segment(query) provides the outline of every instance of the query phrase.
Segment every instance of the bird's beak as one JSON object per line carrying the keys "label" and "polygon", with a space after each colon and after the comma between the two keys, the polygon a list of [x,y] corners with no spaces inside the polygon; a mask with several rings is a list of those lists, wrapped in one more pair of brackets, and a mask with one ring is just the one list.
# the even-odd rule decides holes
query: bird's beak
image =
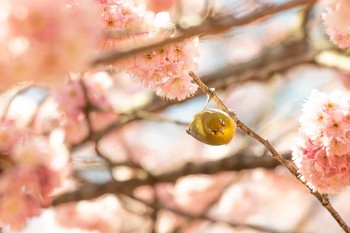
{"label": "bird's beak", "polygon": [[224,134],[221,127],[218,129],[218,133],[219,131],[223,136]]}

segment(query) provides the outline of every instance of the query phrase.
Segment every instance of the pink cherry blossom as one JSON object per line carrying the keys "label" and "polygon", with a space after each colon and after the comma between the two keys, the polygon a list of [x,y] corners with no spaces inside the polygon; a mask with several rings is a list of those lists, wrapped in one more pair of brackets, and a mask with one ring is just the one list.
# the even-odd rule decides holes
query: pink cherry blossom
{"label": "pink cherry blossom", "polygon": [[79,115],[86,103],[84,91],[81,83],[80,80],[73,80],[59,89],[54,92],[53,95],[58,105],[59,110],[63,112],[67,115],[72,116]]}
{"label": "pink cherry blossom", "polygon": [[84,80],[84,84],[86,89],[87,97],[89,101],[92,105],[98,106],[101,109],[106,110],[110,110],[111,106],[109,100],[108,101],[107,91],[111,88],[113,84],[113,80],[108,73],[104,72],[98,72],[91,74],[85,75]]}
{"label": "pink cherry blossom", "polygon": [[183,100],[187,98],[188,97],[193,95],[197,89],[197,85],[196,85],[190,81],[192,81],[191,77],[187,76],[174,76],[170,77],[167,81],[161,84],[155,86],[156,88],[156,93],[160,96],[170,99],[174,99],[176,98],[179,100]]}
{"label": "pink cherry blossom", "polygon": [[[85,138],[86,138],[89,132],[89,128],[87,118],[85,111],[86,107],[90,108],[89,112],[94,108],[98,108],[99,111],[112,111],[112,107],[108,97],[107,90],[113,86],[113,80],[106,72],[98,72],[96,73],[87,73],[82,77],[72,80],[68,83],[57,90],[52,94],[57,105],[58,113],[53,115],[54,119],[51,118],[51,122],[57,122],[57,127],[59,126],[64,132],[66,142],[72,144],[79,143]],[[110,122],[113,114],[105,114],[106,121],[102,123],[96,124],[96,118],[94,122],[90,122],[93,129],[93,131],[95,126],[99,127],[106,123]]]}
{"label": "pink cherry blossom", "polygon": [[118,115],[114,113],[108,112],[92,112],[90,116],[91,124],[92,128],[96,131],[104,129],[106,127],[117,120],[118,120]]}
{"label": "pink cherry blossom", "polygon": [[16,138],[16,134],[12,128],[6,125],[2,124],[1,126],[0,124],[0,153],[7,153],[13,146],[15,142]]}
{"label": "pink cherry blossom", "polygon": [[88,135],[89,131],[88,125],[84,114],[80,113],[75,116],[66,116],[62,122],[61,123],[62,128],[64,131],[65,138],[65,142],[72,144],[75,144],[80,142]]}
{"label": "pink cherry blossom", "polygon": [[145,87],[149,87],[156,91],[157,94],[165,98],[182,100],[194,94],[197,89],[197,86],[193,84],[190,76],[188,75],[189,71],[195,70],[197,66],[193,59],[198,55],[197,46],[197,41],[196,39],[190,40],[163,48],[156,51],[150,51],[134,58],[134,64],[129,71],[133,77],[133,79],[142,83]]}
{"label": "pink cherry blossom", "polygon": [[6,86],[2,84],[1,89],[6,89],[9,85],[24,81],[31,81],[45,83],[60,82],[65,79],[65,74],[70,71],[81,71],[87,68],[88,64],[96,50],[101,32],[101,21],[98,16],[97,4],[88,0],[63,0],[43,1],[17,0],[12,1],[6,0],[7,6],[7,16],[2,25],[8,28],[0,43],[0,51],[3,52],[0,59],[0,67],[5,67],[4,76]]}
{"label": "pink cherry blossom", "polygon": [[[32,191],[37,192],[37,186],[34,180],[28,179],[33,174],[29,171],[31,170],[19,169],[8,171],[3,173],[0,183],[0,189],[2,194],[0,196],[0,225],[9,225],[13,229],[20,229],[24,227],[26,223],[28,218],[38,215],[40,211],[40,205],[36,197],[30,194]],[[26,191],[22,191],[25,187]]]}
{"label": "pink cherry blossom", "polygon": [[347,96],[336,91],[328,95],[317,91],[313,91],[308,100],[303,107],[303,113],[300,119],[300,130],[316,144],[324,146],[329,152],[339,155],[350,153],[350,145],[346,143],[347,139],[343,133],[350,130],[350,125],[346,117],[349,112],[349,106],[348,102],[349,98]]}
{"label": "pink cherry blossom", "polygon": [[308,100],[303,107],[303,113],[300,119],[300,127],[297,142],[293,149],[293,159],[299,171],[305,178],[312,185],[321,192],[335,194],[350,184],[350,153],[349,134],[350,126],[349,121],[350,107],[349,96],[336,91],[329,94],[313,91]]}
{"label": "pink cherry blossom", "polygon": [[63,205],[56,208],[56,215],[57,219],[63,226],[71,228],[79,228],[84,230],[93,231],[97,231],[103,233],[110,233],[119,232],[122,224],[121,223],[122,219],[117,217],[111,221],[111,216],[121,216],[121,207],[118,199],[112,195],[106,195],[95,200],[89,201],[82,201],[75,203]]}
{"label": "pink cherry blossom", "polygon": [[331,40],[341,48],[346,48],[350,47],[350,17],[349,13],[350,9],[350,2],[347,0],[335,0],[330,3],[326,10],[322,15],[327,34],[329,35]]}
{"label": "pink cherry blossom", "polygon": [[[159,95],[165,98],[182,100],[193,95],[197,88],[191,81],[188,72],[196,69],[197,65],[194,60],[199,55],[197,47],[198,39],[190,39],[185,41],[165,46],[162,48],[148,51],[124,60],[113,65],[118,69],[129,73],[132,79],[155,91]],[[128,48],[142,45],[171,37],[174,33],[175,27],[170,20],[169,14],[163,13],[154,14],[153,12],[146,11],[143,7],[133,6],[128,3],[118,1],[110,2],[102,4],[103,8],[103,12],[102,16],[105,22],[105,29],[112,33],[117,33],[123,30],[123,34],[120,35],[116,34],[102,41],[101,44],[102,49],[112,48],[116,50],[123,50]]]}
{"label": "pink cherry blossom", "polygon": [[350,185],[350,159],[349,154],[341,155],[328,154],[326,150],[320,146],[316,145],[308,138],[302,135],[299,136],[299,141],[293,149],[293,159],[300,172],[305,178],[308,181],[319,191],[323,193],[335,194],[335,193],[339,192],[347,186]]}
{"label": "pink cherry blossom", "polygon": [[170,10],[174,4],[175,4],[176,0],[148,0],[147,3],[147,8],[152,11],[157,12],[166,11],[170,11]]}
{"label": "pink cherry blossom", "polygon": [[60,112],[58,104],[52,96],[47,98],[45,102],[41,104],[40,108],[38,109],[37,110],[36,114],[33,120],[32,129],[35,133],[42,134],[48,134],[58,126],[61,118],[61,112]]}
{"label": "pink cherry blossom", "polygon": [[[100,49],[107,50],[112,48],[118,50],[123,48],[131,43],[135,43],[137,38],[145,36],[151,24],[153,17],[154,13],[146,11],[144,7],[140,6],[135,6],[130,3],[126,1],[106,1],[101,3],[101,13],[104,24],[103,28],[106,32],[111,34],[111,36],[103,39],[100,43]],[[132,37],[132,40],[129,38]]]}
{"label": "pink cherry blossom", "polygon": [[[144,85],[152,88],[159,95],[166,98],[182,100],[194,94],[197,89],[197,86],[193,84],[190,76],[188,75],[189,71],[195,70],[197,66],[193,59],[198,55],[197,46],[197,40],[194,39],[175,44],[157,51],[147,59],[143,60],[143,63],[139,63],[135,60],[135,65],[132,70],[133,72],[138,73],[141,71],[147,74],[149,74],[138,77]],[[155,59],[157,61],[155,66],[154,63]]]}
{"label": "pink cherry blossom", "polygon": [[1,123],[0,126],[2,135],[6,135],[6,140],[2,141],[3,144],[8,143],[8,146],[1,146],[7,150],[2,152],[0,158],[0,171],[1,175],[0,184],[0,225],[8,225],[13,229],[18,229],[23,228],[29,218],[39,214],[41,208],[50,205],[52,194],[63,184],[63,180],[68,178],[69,172],[69,166],[67,166],[68,159],[68,155],[66,151],[59,148],[59,144],[52,145],[47,138],[35,135],[24,129],[19,129],[12,125]]}

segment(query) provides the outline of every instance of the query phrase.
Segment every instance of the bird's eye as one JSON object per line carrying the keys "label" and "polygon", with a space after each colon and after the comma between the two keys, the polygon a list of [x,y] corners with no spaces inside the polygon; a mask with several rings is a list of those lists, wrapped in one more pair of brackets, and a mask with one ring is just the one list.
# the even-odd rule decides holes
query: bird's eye
{"label": "bird's eye", "polygon": [[208,128],[208,131],[213,134],[215,135],[216,133],[216,131],[210,128]]}
{"label": "bird's eye", "polygon": [[220,110],[216,109],[206,109],[196,114],[187,131],[191,136],[204,143],[211,145],[223,145],[229,143],[233,137],[235,133],[236,129],[236,124],[228,114]]}
{"label": "bird's eye", "polygon": [[221,119],[219,119],[222,126],[225,126],[225,124],[224,120],[220,118]]}

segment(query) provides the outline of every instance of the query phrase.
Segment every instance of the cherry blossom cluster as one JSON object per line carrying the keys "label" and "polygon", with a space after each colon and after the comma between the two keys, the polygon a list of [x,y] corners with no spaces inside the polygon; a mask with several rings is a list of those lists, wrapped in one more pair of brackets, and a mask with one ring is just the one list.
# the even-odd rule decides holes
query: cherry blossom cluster
{"label": "cherry blossom cluster", "polygon": [[65,137],[65,141],[69,143],[79,143],[88,133],[89,129],[85,109],[86,107],[95,108],[100,111],[106,110],[110,110],[111,108],[106,92],[113,84],[112,78],[106,72],[96,72],[98,73],[86,74],[84,78],[79,78],[72,80],[67,84],[53,93],[54,98],[57,104],[58,115],[60,115],[60,126],[64,129]]}
{"label": "cherry blossom cluster", "polygon": [[293,148],[293,159],[299,171],[312,186],[322,193],[326,193],[333,194],[338,192],[350,184],[350,98],[339,92],[335,92],[328,94],[316,91],[313,91],[308,100],[304,105],[303,109],[303,113],[300,119],[300,124],[299,135],[296,144]]}
{"label": "cherry blossom cluster", "polygon": [[[192,78],[188,75],[189,71],[194,70],[198,67],[193,58],[198,57],[197,39],[191,39],[185,41],[159,48],[155,50],[151,50],[125,60],[114,65],[120,69],[127,72],[131,75],[133,79],[152,89],[159,95],[166,98],[182,100],[194,94],[198,87],[191,82]],[[140,46],[157,40],[164,39],[174,34],[174,26],[171,22],[168,14],[163,12],[155,15],[153,12],[147,11],[141,7],[136,7],[122,1],[107,1],[103,4],[103,11],[102,16],[105,23],[105,30],[117,36],[102,41],[100,49],[109,49],[122,50],[131,46]],[[118,36],[118,31],[123,34]]]}
{"label": "cherry blossom cluster", "polygon": [[27,130],[16,128],[13,124],[7,123],[0,123],[0,173],[1,177],[0,182],[0,225],[8,225],[13,229],[19,229],[24,227],[28,218],[39,215],[41,207],[46,207],[50,205],[51,197],[58,189],[69,176],[68,155],[67,151],[59,143],[50,141],[49,139],[35,135]]}
{"label": "cherry blossom cluster", "polygon": [[[65,143],[72,144],[78,143],[88,136],[90,126],[92,130],[100,130],[116,119],[117,115],[113,113],[108,93],[109,88],[113,86],[113,79],[107,72],[97,72],[95,73],[87,73],[82,77],[78,77],[72,78],[69,82],[62,86],[52,90],[47,97],[45,102],[38,109],[35,115],[32,127],[34,132],[38,134],[50,134],[57,130],[63,134]],[[87,119],[89,116],[89,122]]]}
{"label": "cherry blossom cluster", "polygon": [[[175,35],[175,27],[171,22],[167,13],[162,12],[157,14],[147,10],[142,6],[134,6],[129,1],[111,0],[100,1],[86,0],[62,0],[44,1],[18,0],[5,0],[0,3],[1,13],[0,21],[2,28],[0,35],[0,74],[4,79],[1,85],[0,90],[4,90],[19,82],[58,83],[62,82],[68,72],[81,72],[89,69],[89,65],[94,56],[100,51],[128,49],[167,38]],[[188,72],[196,69],[197,66],[193,59],[198,56],[197,45],[197,39],[182,42],[138,55],[112,65],[131,74],[135,80],[139,81],[146,87],[150,87],[159,95],[166,98],[182,100],[196,92],[196,85],[192,84]]]}
{"label": "cherry blossom cluster", "polygon": [[[122,218],[120,217],[128,213],[122,213],[121,205],[116,197],[112,195],[106,195],[97,199],[89,201],[81,201],[77,203],[71,203],[59,206],[55,209],[55,213],[57,221],[63,226],[67,228],[77,228],[88,231],[94,231],[106,233],[111,233],[118,232],[122,231],[121,227]],[[119,216],[114,219],[111,222],[111,216]]]}
{"label": "cherry blossom cluster", "polygon": [[332,41],[336,44],[341,48],[346,48],[350,47],[350,14],[349,16],[350,8],[350,2],[347,0],[336,0],[332,1],[328,1],[329,5],[326,10],[322,15],[323,20],[326,27],[326,31]]}
{"label": "cherry blossom cluster", "polygon": [[1,14],[0,21],[2,28],[0,35],[0,74],[2,78],[2,83],[0,86],[1,91],[19,82],[25,81],[43,83],[60,83],[64,78],[67,71],[81,71],[87,68],[90,61],[91,57],[96,51],[102,32],[102,22],[92,0],[63,0],[42,1],[20,0],[5,0],[0,2]]}

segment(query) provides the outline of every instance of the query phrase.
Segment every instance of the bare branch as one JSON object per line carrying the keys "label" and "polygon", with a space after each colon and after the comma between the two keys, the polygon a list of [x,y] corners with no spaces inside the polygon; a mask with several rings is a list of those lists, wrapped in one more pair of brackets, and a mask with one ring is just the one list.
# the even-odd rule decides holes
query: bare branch
{"label": "bare branch", "polygon": [[299,40],[295,42],[283,44],[283,45],[271,48],[266,48],[258,57],[247,62],[227,66],[217,71],[207,75],[205,75],[200,79],[207,85],[215,88],[216,89],[222,89],[230,85],[240,83],[251,81],[256,81],[263,82],[269,80],[275,73],[282,72],[289,68],[300,64],[313,63],[315,56],[320,52],[311,49],[305,40]]}
{"label": "bare branch", "polygon": [[213,174],[225,171],[240,171],[246,169],[251,169],[260,167],[269,168],[275,168],[279,163],[269,156],[264,156],[258,157],[243,153],[241,154],[237,154],[215,161],[211,161],[200,164],[187,163],[187,164],[175,170],[157,175],[149,176],[143,179],[139,179],[137,178],[121,182],[113,181],[100,185],[90,184],[86,184],[78,188],[78,190],[58,196],[53,202],[53,206],[68,202],[91,199],[95,198],[107,193],[112,193],[116,194],[123,193],[129,195],[137,187],[144,185],[153,185],[159,183],[170,182],[174,182],[180,177],[192,174]]}
{"label": "bare branch", "polygon": [[306,5],[302,12],[301,19],[301,26],[303,37],[307,40],[309,36],[309,32],[308,28],[312,13],[313,7],[312,5],[308,5],[307,7]]}
{"label": "bare branch", "polygon": [[[240,224],[229,221],[218,219],[205,215],[197,215],[185,212],[178,209],[167,207],[161,207],[164,209],[172,212],[176,214],[187,218],[193,220],[200,220],[207,221],[212,223],[216,223],[217,222],[226,224],[231,227],[237,229],[253,229],[261,232],[278,233],[283,233],[281,232],[283,231],[279,231],[267,227],[253,224]],[[286,232],[282,232],[284,233],[286,233]]]}
{"label": "bare branch", "polygon": [[257,230],[262,232],[277,233],[283,233],[279,231],[266,227],[253,224],[246,224],[236,223],[229,221],[214,218],[209,216],[205,214],[195,214],[189,213],[179,209],[162,205],[156,205],[148,203],[136,197],[132,197],[133,199],[142,203],[153,209],[170,211],[171,212],[175,214],[186,218],[192,221],[195,220],[207,221],[213,223],[222,223],[226,224],[231,227],[237,229],[252,229]]}

